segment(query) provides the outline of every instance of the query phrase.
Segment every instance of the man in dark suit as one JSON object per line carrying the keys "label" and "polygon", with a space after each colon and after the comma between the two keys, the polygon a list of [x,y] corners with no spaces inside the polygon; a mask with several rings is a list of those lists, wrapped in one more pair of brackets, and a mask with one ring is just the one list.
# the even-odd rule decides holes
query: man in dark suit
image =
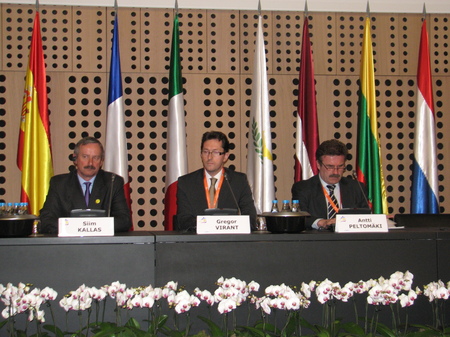
{"label": "man in dark suit", "polygon": [[335,216],[340,208],[368,208],[367,197],[367,193],[365,187],[356,180],[343,176],[346,167],[345,163],[348,152],[346,145],[335,139],[323,142],[318,148],[316,152],[316,157],[319,173],[307,180],[296,182],[292,188],[292,200],[299,200],[300,209],[309,213],[311,216],[306,219],[306,227],[317,229],[330,229],[336,222]]}
{"label": "man in dark suit", "polygon": [[215,131],[203,133],[201,145],[201,159],[203,164],[203,168],[178,178],[177,201],[177,220],[175,225],[175,229],[187,231],[195,231],[196,227],[196,219],[197,215],[205,214],[205,209],[210,208],[232,208],[236,209],[238,205],[242,215],[250,215],[250,223],[253,228],[256,223],[256,211],[253,198],[252,193],[245,174],[224,168],[224,165],[227,161],[229,157],[229,142],[225,134]]}
{"label": "man in dark suit", "polygon": [[78,142],[75,147],[72,159],[76,169],[66,174],[57,175],[51,178],[49,190],[43,207],[40,212],[41,228],[41,233],[58,233],[58,218],[70,216],[70,211],[74,209],[103,209],[108,212],[110,202],[111,200],[111,208],[110,215],[114,217],[114,228],[116,232],[127,231],[132,227],[130,212],[125,198],[123,186],[124,182],[123,178],[112,173],[101,170],[104,160],[104,150],[102,145],[95,137],[85,137]]}

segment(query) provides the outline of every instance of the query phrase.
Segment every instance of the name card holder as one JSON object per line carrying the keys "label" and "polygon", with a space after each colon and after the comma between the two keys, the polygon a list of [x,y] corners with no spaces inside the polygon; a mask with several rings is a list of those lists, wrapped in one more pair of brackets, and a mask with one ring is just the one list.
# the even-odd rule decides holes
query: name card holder
{"label": "name card holder", "polygon": [[363,214],[359,215],[355,214],[336,214],[336,221],[335,232],[341,233],[372,232],[388,232],[387,218],[385,214]]}
{"label": "name card holder", "polygon": [[250,234],[251,232],[249,217],[248,215],[212,215],[208,216],[206,215],[197,216],[197,234]]}
{"label": "name card holder", "polygon": [[61,237],[102,236],[114,236],[114,217],[67,217],[65,218],[58,218],[58,236]]}

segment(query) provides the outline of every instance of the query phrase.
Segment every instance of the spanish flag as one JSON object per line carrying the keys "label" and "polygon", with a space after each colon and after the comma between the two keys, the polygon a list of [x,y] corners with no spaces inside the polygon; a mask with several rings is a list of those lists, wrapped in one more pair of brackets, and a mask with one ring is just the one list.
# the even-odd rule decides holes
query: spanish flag
{"label": "spanish flag", "polygon": [[47,97],[46,74],[40,28],[40,23],[39,12],[36,11],[30,48],[29,57],[29,62],[26,75],[24,94],[20,124],[17,161],[18,168],[22,171],[21,184],[21,202],[28,202],[29,206],[29,213],[37,216],[44,203],[48,191],[50,178],[53,174]]}
{"label": "spanish flag", "polygon": [[370,18],[366,17],[361,56],[358,120],[357,173],[358,180],[366,185],[368,193],[370,205],[374,214],[387,214],[388,210],[387,205],[387,198],[382,167],[380,141],[378,131],[375,86],[373,54],[370,26]]}

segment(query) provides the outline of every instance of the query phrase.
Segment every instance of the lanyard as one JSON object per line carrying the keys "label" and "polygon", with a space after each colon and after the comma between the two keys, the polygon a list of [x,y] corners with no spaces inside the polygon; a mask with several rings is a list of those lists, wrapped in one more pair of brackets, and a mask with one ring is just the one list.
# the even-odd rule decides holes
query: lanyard
{"label": "lanyard", "polygon": [[215,195],[213,204],[211,204],[211,202],[209,194],[209,190],[207,181],[206,174],[204,174],[204,187],[207,201],[208,207],[209,208],[215,208],[213,207],[217,205],[217,202],[224,178],[224,171],[222,171],[222,174],[220,180],[219,180],[217,188],[215,192]]}
{"label": "lanyard", "polygon": [[340,210],[339,209],[338,206],[334,203],[330,196],[328,192],[322,184],[322,186],[323,192],[328,202],[333,208],[336,213]]}

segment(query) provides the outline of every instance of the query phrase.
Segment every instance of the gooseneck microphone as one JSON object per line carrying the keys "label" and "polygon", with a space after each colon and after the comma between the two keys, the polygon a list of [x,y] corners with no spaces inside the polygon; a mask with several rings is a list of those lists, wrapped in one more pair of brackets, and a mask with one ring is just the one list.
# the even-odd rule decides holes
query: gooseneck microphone
{"label": "gooseneck microphone", "polygon": [[355,181],[356,181],[359,188],[364,197],[367,206],[371,211],[372,214],[372,208],[371,210],[370,204],[366,195],[363,190],[361,186],[361,183],[358,181],[356,172],[354,169],[352,172],[352,176]]}
{"label": "gooseneck microphone", "polygon": [[111,211],[112,202],[113,188],[114,183],[116,174],[112,173],[111,179],[110,190],[110,196],[108,204],[108,211],[107,216],[110,217]]}
{"label": "gooseneck microphone", "polygon": [[234,201],[238,211],[238,215],[241,215],[241,211],[236,199],[236,198],[232,189],[230,183],[228,179],[228,176],[226,172],[224,172],[224,177],[230,190]]}

